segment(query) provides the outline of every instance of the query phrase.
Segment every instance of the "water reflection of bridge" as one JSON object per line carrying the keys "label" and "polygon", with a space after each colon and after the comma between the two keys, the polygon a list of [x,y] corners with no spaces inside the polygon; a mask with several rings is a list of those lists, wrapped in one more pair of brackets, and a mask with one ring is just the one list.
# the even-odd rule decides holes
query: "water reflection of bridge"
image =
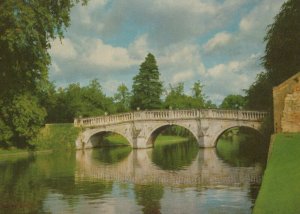
{"label": "water reflection of bridge", "polygon": [[87,179],[90,180],[104,180],[111,181],[128,182],[136,184],[143,184],[156,183],[164,185],[177,186],[193,186],[197,185],[202,186],[214,186],[218,185],[223,186],[248,186],[251,184],[258,184],[261,182],[262,168],[259,164],[251,167],[232,167],[225,163],[217,157],[215,149],[200,149],[194,161],[188,166],[181,170],[172,171],[170,170],[163,170],[151,161],[151,157],[153,150],[132,150],[128,156],[120,162],[113,164],[107,164],[100,161],[95,158],[93,152],[97,152],[97,150],[92,150],[78,151],[76,155],[77,166],[76,175],[77,180]]}

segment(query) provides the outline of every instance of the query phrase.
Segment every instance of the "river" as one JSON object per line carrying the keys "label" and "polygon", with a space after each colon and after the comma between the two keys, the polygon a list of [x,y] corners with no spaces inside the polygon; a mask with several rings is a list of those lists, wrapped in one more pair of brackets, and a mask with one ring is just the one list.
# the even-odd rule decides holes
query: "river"
{"label": "river", "polygon": [[199,149],[195,143],[191,141],[162,145],[155,145],[154,149],[133,150],[129,147],[105,148],[73,152],[54,152],[50,154],[42,154],[25,157],[0,159],[0,213],[129,213],[251,213],[261,181],[266,159],[264,150],[260,147],[260,143],[255,143],[255,138],[247,138],[234,135],[220,138],[217,148],[205,149]]}

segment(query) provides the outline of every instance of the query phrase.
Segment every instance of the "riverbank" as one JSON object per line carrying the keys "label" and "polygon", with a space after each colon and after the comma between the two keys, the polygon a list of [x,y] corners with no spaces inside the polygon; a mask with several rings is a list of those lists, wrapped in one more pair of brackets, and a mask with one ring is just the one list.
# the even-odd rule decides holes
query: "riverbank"
{"label": "riverbank", "polygon": [[33,153],[39,154],[40,153],[55,151],[75,150],[75,141],[78,136],[79,132],[79,128],[75,128],[72,123],[67,123],[65,124],[47,124],[42,128],[36,138],[35,138],[28,143],[32,146],[32,150],[24,149],[20,149],[13,147],[6,149],[0,149],[0,157],[21,156],[26,156]]}
{"label": "riverbank", "polygon": [[300,163],[300,133],[292,134],[285,134],[281,133],[274,136],[271,146],[270,155],[264,175],[262,184],[253,212],[255,214],[282,213],[286,213],[293,214],[300,213],[300,205],[299,201],[300,195],[300,173],[299,169]]}
{"label": "riverbank", "polygon": [[80,130],[81,129],[74,127],[73,123],[67,123],[63,124],[46,124],[41,130],[37,137],[30,142],[31,145],[33,145],[36,151],[47,150],[75,150],[75,142],[79,134]]}

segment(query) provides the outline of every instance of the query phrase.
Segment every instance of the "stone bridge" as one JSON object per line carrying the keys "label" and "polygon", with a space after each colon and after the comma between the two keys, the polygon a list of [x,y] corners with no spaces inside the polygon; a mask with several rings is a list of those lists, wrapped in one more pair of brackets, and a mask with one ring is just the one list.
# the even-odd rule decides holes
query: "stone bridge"
{"label": "stone bridge", "polygon": [[99,137],[105,133],[110,132],[116,133],[121,135],[127,139],[130,145],[134,148],[146,148],[153,147],[156,137],[160,134],[162,130],[169,126],[175,125],[180,126],[190,131],[194,136],[200,147],[215,147],[218,137],[225,131],[234,127],[248,127],[253,129],[259,131],[263,120],[267,113],[265,112],[252,111],[230,110],[202,109],[197,110],[166,110],[144,111],[139,111],[121,114],[112,115],[87,118],[76,118],[74,121],[74,127],[81,127],[81,132],[76,141],[76,145],[77,149],[91,148],[99,145]]}

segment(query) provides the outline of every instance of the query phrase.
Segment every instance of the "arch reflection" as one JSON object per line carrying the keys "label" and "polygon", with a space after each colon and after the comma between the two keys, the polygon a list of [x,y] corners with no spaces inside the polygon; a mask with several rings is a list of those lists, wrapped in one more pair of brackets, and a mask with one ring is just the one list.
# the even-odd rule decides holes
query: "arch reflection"
{"label": "arch reflection", "polygon": [[262,168],[260,165],[256,165],[249,167],[231,167],[219,158],[217,156],[215,149],[199,149],[195,158],[190,165],[178,171],[164,170],[153,163],[151,159],[153,151],[151,148],[146,150],[132,150],[126,158],[112,165],[104,163],[98,159],[93,157],[91,150],[77,151],[76,158],[77,167],[76,174],[77,179],[95,179],[122,182],[128,182],[136,184],[146,185],[155,183],[170,186],[209,186],[213,185],[234,186],[248,186],[252,183],[261,183]]}
{"label": "arch reflection", "polygon": [[198,147],[196,142],[190,141],[180,141],[175,144],[164,145],[156,144],[156,145],[153,150],[152,155],[152,159],[153,163],[159,167],[164,170],[179,170],[190,165],[195,159],[198,153],[199,148]]}
{"label": "arch reflection", "polygon": [[123,160],[128,156],[132,149],[132,148],[128,146],[124,146],[122,147],[107,147],[95,149],[92,150],[92,158],[106,164],[114,164],[119,162]]}
{"label": "arch reflection", "polygon": [[236,128],[230,129],[226,131],[222,134],[218,140],[216,149],[218,157],[219,157],[224,161],[232,166],[237,167],[247,167],[252,166],[256,164],[260,164],[265,167],[268,149],[268,144],[264,143],[260,134],[248,128],[243,127],[241,128]]}

